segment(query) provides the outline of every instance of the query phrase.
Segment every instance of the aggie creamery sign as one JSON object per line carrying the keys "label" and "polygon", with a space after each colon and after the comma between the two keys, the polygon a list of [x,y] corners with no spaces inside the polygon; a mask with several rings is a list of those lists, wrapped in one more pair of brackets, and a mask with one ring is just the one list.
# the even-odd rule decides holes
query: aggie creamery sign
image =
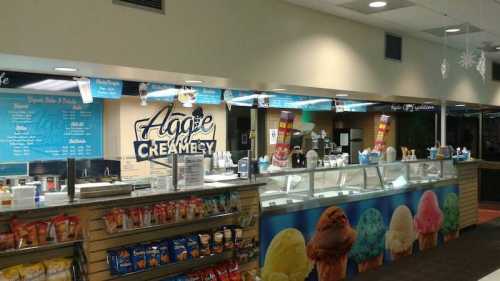
{"label": "aggie creamery sign", "polygon": [[216,127],[213,116],[205,113],[201,107],[196,108],[189,114],[175,111],[174,106],[170,105],[162,108],[155,114],[148,118],[135,121],[135,136],[134,147],[136,158],[138,162],[152,159],[166,158],[171,153],[182,154],[196,153],[211,154],[215,151],[216,144],[215,137]]}

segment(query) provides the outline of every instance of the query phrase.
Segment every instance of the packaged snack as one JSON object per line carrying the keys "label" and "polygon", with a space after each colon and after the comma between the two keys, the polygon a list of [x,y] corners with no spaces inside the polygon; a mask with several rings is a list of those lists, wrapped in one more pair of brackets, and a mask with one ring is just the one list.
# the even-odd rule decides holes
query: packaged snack
{"label": "packaged snack", "polygon": [[216,200],[215,200],[212,198],[205,198],[204,200],[204,204],[205,214],[209,216],[217,213],[217,207]]}
{"label": "packaged snack", "polygon": [[72,273],[71,269],[72,265],[72,260],[64,258],[54,259],[48,260],[43,262],[46,272],[46,281],[72,281]]}
{"label": "packaged snack", "polygon": [[187,274],[187,277],[188,281],[202,281],[202,279],[200,275],[200,272],[194,272]]}
{"label": "packaged snack", "polygon": [[47,222],[38,222],[36,225],[38,237],[38,244],[40,245],[44,245],[48,244],[48,229],[49,227]]}
{"label": "packaged snack", "polygon": [[235,228],[234,230],[234,234],[235,248],[239,248],[241,247],[241,243],[243,238],[243,229],[239,228]]}
{"label": "packaged snack", "polygon": [[143,227],[143,220],[142,216],[143,210],[142,212],[141,208],[132,208],[127,210],[127,219],[128,217],[127,224],[127,229],[132,229],[139,228]]}
{"label": "packaged snack", "polygon": [[119,274],[118,263],[118,252],[114,250],[108,250],[107,253],[107,262],[110,268],[111,275],[117,275]]}
{"label": "packaged snack", "polygon": [[103,219],[105,223],[106,231],[110,234],[118,232],[118,226],[117,222],[115,218],[115,213],[114,215],[111,211],[110,213],[107,213],[103,218]]}
{"label": "packaged snack", "polygon": [[26,281],[45,281],[45,269],[42,263],[33,263],[35,264],[23,265],[19,270],[19,275],[21,276],[21,280]]}
{"label": "packaged snack", "polygon": [[38,246],[38,239],[37,228],[37,224],[35,221],[34,223],[30,223],[26,225],[26,230],[28,234],[28,238],[27,242],[28,246],[32,247],[34,246]]}
{"label": "packaged snack", "polygon": [[207,268],[209,269],[205,269],[202,274],[202,281],[217,281],[217,277],[213,269],[211,268]]}
{"label": "packaged snack", "polygon": [[225,213],[227,212],[228,204],[227,195],[225,194],[223,194],[216,197],[217,209],[219,213]]}
{"label": "packaged snack", "polygon": [[177,209],[177,215],[176,217],[177,221],[187,219],[188,213],[188,202],[185,200],[179,200],[176,205]]}
{"label": "packaged snack", "polygon": [[199,241],[197,236],[195,235],[187,237],[186,242],[186,246],[188,254],[188,258],[199,258],[200,256]]}
{"label": "packaged snack", "polygon": [[158,243],[152,243],[146,246],[146,267],[150,268],[154,268],[160,265],[160,261],[161,257],[160,252],[160,244]]}
{"label": "packaged snack", "polygon": [[146,267],[146,254],[145,247],[142,245],[138,245],[131,247],[129,250],[131,254],[132,268],[133,271],[135,272],[144,270]]}
{"label": "packaged snack", "polygon": [[131,255],[128,249],[121,249],[117,251],[116,258],[117,270],[119,274],[124,274],[129,273],[133,271],[133,267],[131,257]]}
{"label": "packaged snack", "polygon": [[15,240],[16,248],[23,248],[28,246],[29,237],[28,236],[28,232],[26,228],[26,224],[21,222],[20,221],[16,219],[12,219],[10,225],[11,230],[13,231]]}
{"label": "packaged snack", "polygon": [[226,263],[226,266],[228,273],[230,281],[242,281],[241,272],[240,274],[238,262],[232,261],[231,261]]}
{"label": "packaged snack", "polygon": [[224,227],[223,231],[224,235],[224,248],[227,249],[232,249],[234,248],[234,244],[233,233],[232,229],[228,227]]}
{"label": "packaged snack", "polygon": [[206,233],[204,233],[197,235],[199,236],[200,246],[200,255],[203,256],[207,256],[211,255],[211,247],[210,249],[211,238],[210,234]]}
{"label": "packaged snack", "polygon": [[152,211],[151,207],[147,206],[142,209],[143,213],[142,214],[143,222],[143,226],[147,227],[152,225]]}
{"label": "packaged snack", "polygon": [[224,235],[223,231],[218,230],[213,233],[213,249],[214,253],[219,254],[221,254],[224,250]]}
{"label": "packaged snack", "polygon": [[196,199],[193,197],[188,200],[187,218],[188,220],[192,220],[196,218]]}
{"label": "packaged snack", "polygon": [[71,240],[76,240],[81,239],[82,233],[79,217],[75,216],[70,216],[68,217],[67,217],[69,225],[68,228],[68,239]]}
{"label": "packaged snack", "polygon": [[172,252],[174,256],[173,257],[174,261],[177,262],[184,261],[188,259],[188,254],[186,246],[186,242],[187,242],[185,238],[178,238],[180,239],[176,239],[172,240]]}
{"label": "packaged snack", "polygon": [[52,224],[55,230],[56,242],[64,242],[68,241],[69,231],[69,225],[67,217],[63,215],[58,215],[60,216],[57,216],[52,219],[53,223]]}
{"label": "packaged snack", "polygon": [[3,281],[21,281],[21,277],[19,273],[19,271],[22,266],[14,266],[1,270],[0,273],[0,280]]}
{"label": "packaged snack", "polygon": [[160,264],[162,265],[169,264],[171,261],[169,253],[169,243],[166,239],[165,241],[161,241],[159,245],[160,255]]}
{"label": "packaged snack", "polygon": [[162,203],[158,203],[160,204],[155,204],[153,208],[153,217],[155,224],[165,224],[167,223],[166,204]]}
{"label": "packaged snack", "polygon": [[229,275],[227,269],[224,265],[219,265],[215,267],[214,270],[217,276],[217,280],[220,281],[230,281],[229,279]]}
{"label": "packaged snack", "polygon": [[230,192],[229,205],[229,209],[231,212],[235,212],[241,210],[241,205],[240,196],[239,192]]}
{"label": "packaged snack", "polygon": [[15,249],[16,244],[15,240],[14,235],[13,233],[3,233],[5,234],[0,234],[0,251],[3,251]]}
{"label": "packaged snack", "polygon": [[195,210],[195,218],[201,218],[205,216],[204,202],[202,198],[195,198],[194,202],[195,202],[196,209]]}
{"label": "packaged snack", "polygon": [[168,223],[175,222],[176,222],[177,210],[176,202],[173,202],[173,201],[166,204],[166,218]]}
{"label": "packaged snack", "polygon": [[121,208],[114,208],[112,211],[113,214],[115,218],[117,231],[121,231],[126,230],[126,222],[127,218],[125,210]]}

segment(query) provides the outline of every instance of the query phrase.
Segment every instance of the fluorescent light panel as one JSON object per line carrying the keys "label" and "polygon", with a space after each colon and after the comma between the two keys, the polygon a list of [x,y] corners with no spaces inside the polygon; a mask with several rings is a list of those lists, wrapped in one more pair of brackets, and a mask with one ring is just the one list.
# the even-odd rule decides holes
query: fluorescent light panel
{"label": "fluorescent light panel", "polygon": [[45,80],[28,84],[21,87],[23,89],[41,90],[50,91],[62,91],[73,88],[77,87],[78,85],[76,81],[67,80],[47,79]]}
{"label": "fluorescent light panel", "polygon": [[75,72],[79,70],[77,68],[67,67],[55,67],[54,69],[55,71],[64,72]]}

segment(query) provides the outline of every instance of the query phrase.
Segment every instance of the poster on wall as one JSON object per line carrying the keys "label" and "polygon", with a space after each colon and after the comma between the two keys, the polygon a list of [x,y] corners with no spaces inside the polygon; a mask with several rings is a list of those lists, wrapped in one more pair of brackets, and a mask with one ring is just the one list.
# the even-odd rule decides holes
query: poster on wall
{"label": "poster on wall", "polygon": [[101,101],[95,101],[91,104],[81,104],[81,97],[11,94],[0,94],[0,119],[3,123],[0,127],[0,162],[21,162],[26,161],[64,159],[70,157],[79,158],[102,158],[102,122],[103,106]]}
{"label": "poster on wall", "polygon": [[216,135],[216,126],[213,115],[204,111],[202,107],[197,107],[189,113],[179,112],[172,104],[161,108],[159,111],[148,117],[135,122],[134,127],[135,134],[134,149],[137,162],[156,159],[164,159],[173,153],[178,154],[192,154],[201,153],[206,155],[210,155],[215,152],[216,146],[215,133]]}
{"label": "poster on wall", "polygon": [[435,247],[442,243],[458,237],[459,225],[458,186],[451,185],[429,190],[414,191],[372,199],[281,214],[262,214],[260,231],[261,243],[260,259],[263,281],[283,280],[334,281],[379,267],[385,263],[394,262],[406,256],[412,255],[419,251],[426,251]]}

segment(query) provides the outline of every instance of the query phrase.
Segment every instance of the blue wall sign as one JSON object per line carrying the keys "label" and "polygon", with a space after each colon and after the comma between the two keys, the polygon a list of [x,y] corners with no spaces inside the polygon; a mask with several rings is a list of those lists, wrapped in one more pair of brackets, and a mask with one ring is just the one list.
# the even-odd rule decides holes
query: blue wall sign
{"label": "blue wall sign", "polygon": [[65,159],[69,157],[80,158],[102,158],[103,136],[102,129],[103,119],[103,102],[98,100],[91,104],[82,104],[81,97],[11,94],[0,94],[0,119],[3,123],[0,127],[0,162],[17,162],[39,160]]}
{"label": "blue wall sign", "polygon": [[123,81],[119,80],[115,80],[96,78],[90,78],[90,85],[92,97],[96,98],[111,99],[120,99],[122,94],[123,88]]}
{"label": "blue wall sign", "polygon": [[[171,84],[153,83],[148,83],[147,85],[148,99],[153,100],[169,102],[173,102],[177,100],[177,94],[176,89],[181,89],[175,85]],[[196,92],[195,104],[221,104],[221,98],[222,90],[215,88],[193,87]]]}

